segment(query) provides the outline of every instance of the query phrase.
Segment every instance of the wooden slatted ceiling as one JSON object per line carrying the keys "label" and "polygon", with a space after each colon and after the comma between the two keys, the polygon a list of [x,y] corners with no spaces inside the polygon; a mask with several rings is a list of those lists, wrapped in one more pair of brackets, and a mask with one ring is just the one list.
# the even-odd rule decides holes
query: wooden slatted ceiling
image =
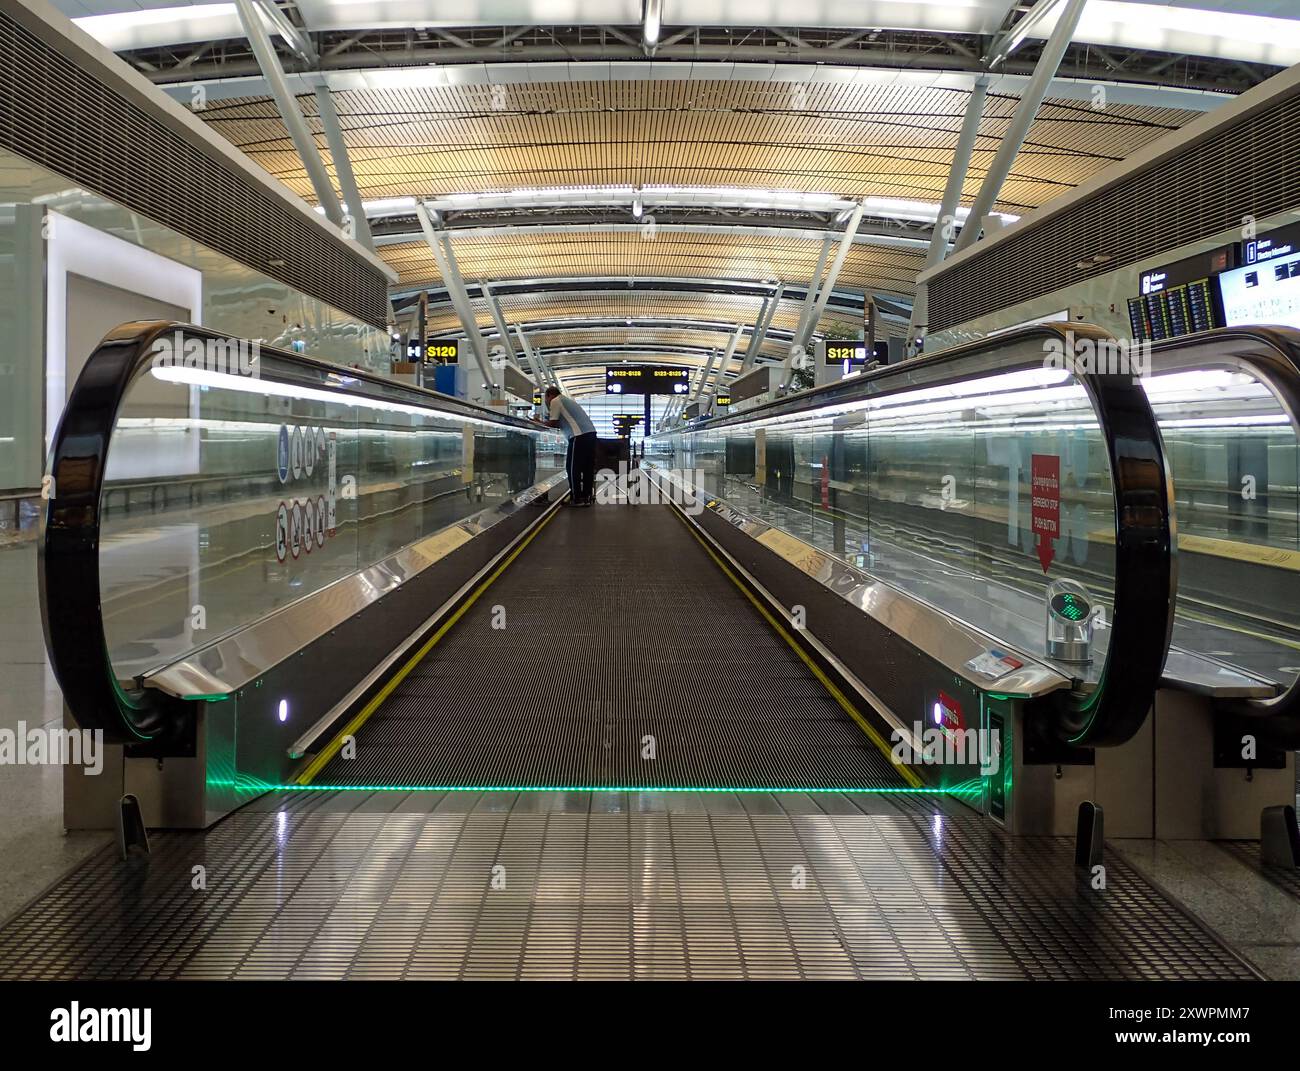
{"label": "wooden slatted ceiling", "polygon": [[[760,309],[758,298],[718,294],[689,294],[648,291],[610,291],[586,294],[552,293],[502,294],[500,298],[503,314],[509,324],[529,324],[570,320],[649,318],[754,324]],[[459,327],[459,321],[449,306],[431,307],[428,323],[430,332],[455,332]],[[782,300],[773,320],[773,328],[793,332],[799,319],[800,302]],[[484,301],[471,301],[480,328],[494,330],[491,317]],[[827,314],[822,324],[838,323],[856,328],[860,325],[856,317],[850,319]]]}
{"label": "wooden slatted ceiling", "polygon": [[[734,328],[715,332],[672,328],[604,327],[579,330],[565,330],[559,324],[544,330],[534,329],[528,337],[533,348],[542,347],[546,349],[598,346],[634,348],[641,346],[669,346],[725,350]],[[762,353],[783,356],[788,348],[777,343],[766,343]],[[748,337],[744,337],[736,352],[743,356],[748,345]]]}
{"label": "wooden slatted ceiling", "polygon": [[[509,324],[529,324],[531,344],[549,348],[559,346],[644,344],[689,345],[725,348],[731,328],[720,331],[697,331],[638,326],[565,330],[565,323],[586,319],[623,319],[645,317],[668,320],[698,320],[726,324],[745,324],[752,328],[759,311],[759,299],[722,295],[679,295],[657,292],[607,293],[577,296],[558,294],[502,295],[501,302],[503,314]],[[429,333],[461,333],[459,321],[449,307],[431,307],[428,322]],[[791,332],[797,327],[802,303],[782,300],[773,319],[773,329]],[[495,336],[495,327],[485,303],[472,301],[477,323],[489,336]],[[861,328],[860,319],[828,315],[820,321],[823,331],[832,324],[855,331]],[[769,338],[761,351],[767,357],[785,357],[787,343]],[[748,334],[742,338],[736,353],[744,355],[750,342]]]}
{"label": "wooden slatted ceiling", "polygon": [[[366,199],[537,188],[654,185],[757,188],[939,201],[969,94],[963,91],[914,86],[663,80],[519,84],[502,87],[466,86],[354,91],[335,94],[354,169]],[[462,271],[468,280],[625,275],[756,280],[780,278],[804,286],[816,260],[819,243],[795,238],[694,234],[662,231],[650,242],[635,232],[463,238],[455,240]],[[1039,206],[1192,118],[1189,112],[1122,105],[1093,108],[1089,102],[1046,101],[1002,191],[998,209],[1019,213]],[[215,104],[198,114],[309,202],[316,198],[270,99],[241,99]],[[919,251],[855,245],[838,280],[839,287],[910,294],[923,259]],[[1018,100],[990,95],[964,193],[973,198]],[[425,245],[416,242],[380,247],[405,286],[442,283]],[[328,157],[311,95],[298,99]],[[655,315],[666,315],[667,295],[649,297]]]}
{"label": "wooden slatted ceiling", "polygon": [[[453,245],[464,279],[523,279],[614,276],[714,278],[752,280],[782,278],[801,282],[808,279],[815,267],[820,244],[791,237],[742,236],[661,232],[653,239],[642,238],[637,231],[610,233],[545,234],[534,237],[454,239]],[[845,260],[837,286],[844,288],[909,293],[924,260],[922,252],[855,244]],[[382,247],[384,259],[399,273],[401,286],[411,286],[439,279],[430,249],[422,241]]]}
{"label": "wooden slatted ceiling", "polygon": [[[623,184],[726,185],[939,200],[967,98],[965,91],[887,85],[655,81],[547,83],[506,86],[504,98],[485,86],[353,91],[335,95],[363,196],[371,198],[539,187]],[[1183,111],[1123,105],[1094,109],[1089,102],[1049,101],[1044,105],[1002,194],[998,208],[1016,213],[1039,205],[1193,117]],[[199,114],[305,198],[314,199],[310,185],[270,99],[239,99],[212,106]],[[972,196],[1016,104],[1014,96],[990,95],[966,193]],[[314,117],[315,99],[303,96],[299,104]]]}

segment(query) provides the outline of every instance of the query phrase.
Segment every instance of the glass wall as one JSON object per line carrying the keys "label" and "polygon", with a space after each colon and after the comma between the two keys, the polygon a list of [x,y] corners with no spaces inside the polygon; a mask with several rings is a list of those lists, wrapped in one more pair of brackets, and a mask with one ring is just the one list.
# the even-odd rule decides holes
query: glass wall
{"label": "glass wall", "polygon": [[[617,436],[614,420],[616,415],[625,414],[644,418],[644,395],[619,396],[615,395],[596,394],[578,396],[576,400],[581,404],[591,418],[599,436],[603,438],[612,438]],[[670,402],[680,400],[665,396],[651,396],[651,432],[664,414]],[[645,436],[644,422],[636,424],[630,439],[634,442],[640,442]]]}
{"label": "glass wall", "polygon": [[668,436],[671,452],[658,462],[696,471],[705,491],[986,631],[1037,650],[1042,646],[1042,596],[1048,581],[1066,577],[1083,583],[1108,618],[1114,594],[1114,501],[1106,442],[1085,389],[1064,370],[1034,369],[974,376],[965,382],[886,393],[880,379],[873,395],[808,412],[756,419]]}
{"label": "glass wall", "polygon": [[45,363],[44,283],[47,243],[59,241],[58,231],[45,221],[48,210],[202,273],[202,323],[219,331],[287,349],[300,342],[305,352],[345,365],[385,372],[389,369],[389,341],[386,331],[377,329],[119,205],[72,185],[69,181],[12,154],[0,150],[0,491],[38,488],[44,463]]}
{"label": "glass wall", "polygon": [[1160,372],[1157,355],[1157,372],[1142,381],[1160,425],[1173,477],[1178,535],[1179,577],[1174,643],[1289,687],[1300,675],[1300,614],[1293,595],[1300,583],[1300,501],[1297,490],[1300,443],[1290,416],[1266,382],[1245,367],[1226,364]]}
{"label": "glass wall", "polygon": [[[152,368],[133,382],[114,431],[101,515],[101,591],[110,655],[122,679],[154,669],[477,513],[496,505],[563,470],[564,447],[557,435],[464,412],[426,408],[418,392],[326,372],[263,354],[260,376],[241,376],[183,367]],[[125,461],[144,455],[167,457],[167,476],[124,475]],[[453,549],[460,533],[451,532],[447,549]]]}

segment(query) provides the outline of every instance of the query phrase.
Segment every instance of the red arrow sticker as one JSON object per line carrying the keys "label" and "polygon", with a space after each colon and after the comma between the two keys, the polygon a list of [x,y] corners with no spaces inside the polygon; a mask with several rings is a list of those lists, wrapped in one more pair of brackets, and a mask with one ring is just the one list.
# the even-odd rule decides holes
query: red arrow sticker
{"label": "red arrow sticker", "polygon": [[1037,555],[1045,574],[1054,557],[1054,542],[1059,536],[1060,498],[1060,459],[1058,455],[1033,454],[1032,458],[1031,475],[1032,480],[1031,527],[1037,538]]}

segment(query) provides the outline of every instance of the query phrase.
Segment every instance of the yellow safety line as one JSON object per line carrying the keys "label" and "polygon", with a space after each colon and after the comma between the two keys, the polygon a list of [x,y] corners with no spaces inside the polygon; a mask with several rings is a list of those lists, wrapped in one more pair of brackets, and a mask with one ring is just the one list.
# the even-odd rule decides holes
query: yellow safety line
{"label": "yellow safety line", "polygon": [[891,748],[870,723],[866,721],[847,697],[794,639],[781,623],[733,572],[686,519],[678,512],[679,518],[715,563],[745,596],[769,624],[794,651],[822,685],[874,744],[890,761],[912,788],[924,787],[924,782],[908,765],[894,763]]}
{"label": "yellow safety line", "polygon": [[307,785],[340,750],[346,738],[355,734],[415,667],[553,518],[559,509],[553,509],[475,590],[386,684],[376,696],[339,732],[325,749],[318,753],[295,780],[297,784]]}

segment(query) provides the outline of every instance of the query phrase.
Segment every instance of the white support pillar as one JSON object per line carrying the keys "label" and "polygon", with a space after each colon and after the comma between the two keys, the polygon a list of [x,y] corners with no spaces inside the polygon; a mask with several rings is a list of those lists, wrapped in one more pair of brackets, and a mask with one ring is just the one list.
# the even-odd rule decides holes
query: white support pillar
{"label": "white support pillar", "polygon": [[835,257],[832,263],[810,319],[803,327],[801,337],[795,341],[806,348],[809,339],[824,313],[829,301],[848,252],[851,247],[865,208],[864,202],[858,202],[848,220]]}
{"label": "white support pillar", "polygon": [[710,352],[709,359],[700,371],[693,393],[690,396],[690,402],[693,403],[699,400],[702,394],[705,383],[713,369],[718,357],[718,351],[715,349]]}
{"label": "white support pillar", "polygon": [[250,0],[234,0],[242,26],[266,82],[271,91],[281,117],[302,161],[318,200],[329,220],[337,226],[343,227],[343,214],[314,138],[308,129],[288,84],[267,32],[261,9]]}
{"label": "white support pillar", "polygon": [[772,295],[765,299],[756,322],[749,347],[742,365],[741,374],[752,369],[758,358],[784,292],[784,284],[780,283]]}
{"label": "white support pillar", "polygon": [[780,393],[786,389],[792,374],[794,356],[801,350],[801,339],[814,307],[821,279],[834,237],[829,235],[824,238],[818,259],[808,285],[799,320],[788,353],[782,364],[777,386],[776,393]]}
{"label": "white support pillar", "polygon": [[1032,125],[1064,53],[1072,38],[1087,0],[1065,0],[1064,9],[1036,64],[1035,69],[989,168],[956,244],[954,252],[960,251],[975,243],[982,229],[984,220],[995,204],[1020,148]]}
{"label": "white support pillar", "polygon": [[417,201],[415,209],[423,234],[445,283],[454,308],[463,328],[481,374],[494,395],[499,388],[487,357],[485,343],[479,330],[462,281],[449,254],[450,250],[442,246],[439,232],[435,227],[424,204]]}
{"label": "white support pillar", "polygon": [[522,349],[526,357],[538,388],[544,391],[547,385],[552,385],[560,390],[560,384],[554,372],[550,367],[539,355],[534,352],[521,325],[515,324],[515,330]]}
{"label": "white support pillar", "polygon": [[358,185],[352,167],[342,128],[328,86],[320,84],[314,89],[322,124],[346,208],[346,219],[352,220],[353,234],[357,241],[373,252],[375,248]]}
{"label": "white support pillar", "polygon": [[[956,216],[983,114],[989,80],[988,75],[980,75],[975,80],[967,104],[952,163],[927,252],[925,268],[930,268],[942,261],[947,254],[948,243],[955,233]],[[928,325],[928,285],[918,283],[907,335],[909,348]]]}
{"label": "white support pillar", "polygon": [[726,349],[713,374],[712,381],[712,392],[716,396],[717,390],[722,381],[731,360],[743,334],[743,326],[738,326],[735,332],[729,341]]}
{"label": "white support pillar", "polygon": [[502,343],[507,358],[512,361],[516,361],[516,354],[511,340],[509,331],[496,295],[492,293],[486,280],[480,280],[479,285],[486,302]]}

